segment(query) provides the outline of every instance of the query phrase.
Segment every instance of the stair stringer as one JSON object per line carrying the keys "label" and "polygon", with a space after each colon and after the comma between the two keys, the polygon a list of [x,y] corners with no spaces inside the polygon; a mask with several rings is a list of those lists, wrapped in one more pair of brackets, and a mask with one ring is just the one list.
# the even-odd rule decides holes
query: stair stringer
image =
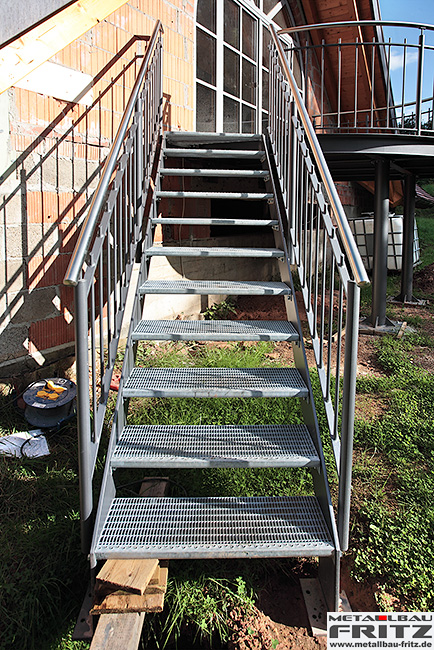
{"label": "stair stringer", "polygon": [[[139,272],[137,276],[137,282],[134,288],[134,298],[123,362],[110,437],[106,457],[105,464],[96,513],[89,556],[91,573],[95,569],[97,562],[94,550],[102,530],[106,518],[116,494],[116,488],[114,478],[115,469],[111,464],[113,453],[122,431],[127,423],[127,418],[129,399],[123,396],[124,384],[135,364],[138,343],[134,341],[132,335],[143,314],[145,296],[140,294],[139,287],[148,279],[149,273],[150,258],[146,255],[146,250],[152,246],[154,233],[151,223],[151,218],[148,218],[143,233],[143,241]],[[157,216],[157,204],[154,193],[149,212],[152,216]],[[159,169],[161,162],[161,154],[157,168],[155,184],[157,190],[160,186],[160,178]]]}
{"label": "stair stringer", "polygon": [[300,400],[304,422],[308,428],[320,460],[320,468],[312,468],[311,472],[314,483],[314,490],[324,517],[334,540],[335,548],[334,556],[326,558],[319,558],[319,569],[318,576],[326,601],[327,606],[330,611],[339,611],[340,559],[341,553],[336,522],[332,503],[319,428],[306,354],[293,281],[290,265],[290,255],[288,250],[281,210],[282,200],[280,188],[280,184],[275,182],[275,168],[273,164],[264,137],[264,145],[270,177],[266,184],[268,189],[272,190],[276,200],[269,206],[272,218],[276,219],[279,224],[278,229],[273,229],[276,248],[281,248],[285,254],[283,259],[279,260],[278,265],[281,281],[286,283],[291,289],[290,295],[285,296],[285,305],[288,319],[299,333],[299,341],[292,343],[292,347],[295,366],[302,376],[308,388],[309,396]]}

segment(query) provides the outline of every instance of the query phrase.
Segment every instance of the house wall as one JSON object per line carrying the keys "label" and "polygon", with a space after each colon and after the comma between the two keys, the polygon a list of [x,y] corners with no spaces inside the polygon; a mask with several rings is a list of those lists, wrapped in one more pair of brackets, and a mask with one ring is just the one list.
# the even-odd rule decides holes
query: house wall
{"label": "house wall", "polygon": [[[37,368],[49,360],[71,354],[74,335],[72,289],[61,284],[77,238],[78,232],[134,82],[134,72],[141,63],[135,56],[145,51],[146,41],[135,35],[150,36],[157,18],[161,19],[164,29],[164,123],[166,129],[192,130],[194,122],[194,0],[131,0],[56,55],[50,62],[68,68],[64,72],[74,74],[86,84],[79,102],[70,102],[44,94],[45,84],[43,71],[36,83],[38,92],[17,87],[0,94],[0,376],[7,377],[26,369]],[[61,97],[68,92],[60,83],[58,92]]]}

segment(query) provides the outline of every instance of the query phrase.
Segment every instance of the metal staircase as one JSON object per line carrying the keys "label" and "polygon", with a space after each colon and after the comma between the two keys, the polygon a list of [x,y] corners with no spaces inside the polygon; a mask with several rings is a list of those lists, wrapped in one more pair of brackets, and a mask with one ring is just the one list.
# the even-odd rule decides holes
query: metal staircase
{"label": "metal staircase", "polygon": [[[168,133],[163,137],[162,164],[156,178],[155,198],[142,253],[141,273],[126,351],[115,420],[91,552],[92,562],[109,557],[121,558],[155,557],[161,559],[235,557],[334,557],[339,554],[339,544],[335,527],[323,456],[299,321],[296,310],[287,249],[282,239],[275,194],[270,190],[271,176],[262,136],[246,138],[252,150],[245,149],[242,136]],[[316,496],[173,498],[120,498],[115,495],[114,471],[121,467],[195,468],[200,467],[307,467],[314,468]],[[303,400],[307,424],[239,426],[144,426],[128,424],[128,400],[143,397],[231,398],[274,397]],[[277,248],[177,246],[153,245],[156,224],[182,225],[184,219],[160,216],[159,200],[164,198],[187,199],[220,199],[266,201],[270,214],[266,220],[217,219],[228,227],[275,228]],[[301,351],[295,368],[142,368],[134,365],[135,342],[148,340],[221,341],[289,341]],[[248,294],[285,296],[288,309],[288,321],[147,320],[144,299],[148,292],[166,294]],[[147,280],[152,256],[222,257],[243,258],[277,258],[283,282],[241,282],[236,279],[215,281],[204,278],[200,280],[158,281]],[[211,169],[211,175],[220,179],[221,191],[165,191],[165,178],[176,174],[177,169],[170,167],[170,161],[181,156],[184,166],[182,173],[202,178],[206,186],[207,167],[196,167],[200,161],[223,161],[222,169]],[[240,190],[247,176],[259,177],[258,183],[268,185],[267,191],[224,192],[228,177],[239,177]],[[337,579],[335,573],[328,577],[328,590],[335,594],[329,606],[336,607]],[[243,169],[243,161],[254,159],[260,169]],[[195,217],[194,225],[215,224],[214,220]],[[191,145],[186,148],[183,142],[187,137]]]}
{"label": "metal staircase", "polygon": [[[270,105],[268,135],[162,133],[162,27],[157,23],[64,281],[74,286],[76,342],[82,548],[90,556],[92,569],[103,558],[319,557],[318,575],[329,611],[338,609],[340,552],[348,547],[349,518],[359,302],[359,286],[368,280],[316,137],[275,30],[270,61]],[[117,496],[114,475],[119,468],[148,468],[261,467],[309,467],[313,477],[314,495],[274,497],[126,498]],[[247,398],[298,399],[305,424],[138,426],[128,421],[129,402],[144,397]],[[289,341],[293,348],[294,368],[142,368],[135,365],[138,342],[157,340],[218,341]],[[285,321],[214,321],[152,320],[147,318],[145,297],[151,294],[284,296],[287,314]],[[135,260],[141,260],[125,353],[97,512],[94,523],[93,479]],[[155,227],[170,226],[224,227],[225,241],[231,241],[230,232],[272,231],[275,246],[237,246],[238,236],[229,246],[167,245],[154,244]],[[292,273],[296,273],[318,373],[321,396],[317,403],[324,412],[339,478],[337,507],[333,509],[304,345]],[[163,212],[158,205],[165,201],[229,201],[228,205],[263,204],[263,210],[202,217],[185,210],[179,218]],[[187,275],[175,281],[149,277],[151,259],[161,255],[173,260],[192,258],[202,260],[203,275],[198,278]],[[231,260],[234,276],[216,278],[212,268],[217,257]],[[281,282],[261,281],[260,266],[272,262],[278,266]],[[249,281],[242,276],[243,263],[254,257],[259,280]],[[194,190],[173,191],[172,179],[194,179]]]}

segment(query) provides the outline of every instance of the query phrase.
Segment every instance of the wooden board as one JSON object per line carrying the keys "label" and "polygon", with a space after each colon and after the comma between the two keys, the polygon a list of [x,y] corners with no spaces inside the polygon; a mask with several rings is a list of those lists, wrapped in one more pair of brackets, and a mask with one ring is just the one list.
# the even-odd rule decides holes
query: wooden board
{"label": "wooden board", "polygon": [[143,595],[155,572],[158,567],[158,559],[145,559],[147,560],[138,559],[124,560],[107,560],[103,566],[97,577],[95,589],[97,594],[104,591],[120,589],[133,594]]}
{"label": "wooden board", "polygon": [[128,614],[114,614],[101,616],[98,623],[90,648],[90,650],[137,650],[140,641],[144,620],[145,613],[132,613]]}
{"label": "wooden board", "polygon": [[150,612],[162,612],[164,604],[164,598],[167,587],[168,567],[161,567],[159,572],[160,576],[159,584],[149,585],[144,594],[145,595],[132,594],[125,591],[118,590],[107,595],[100,604],[95,604],[90,612],[95,615],[100,614]]}
{"label": "wooden board", "polygon": [[1,49],[0,54],[0,94],[26,76],[65,47],[71,43],[123,5],[128,0],[81,0],[69,6]]}

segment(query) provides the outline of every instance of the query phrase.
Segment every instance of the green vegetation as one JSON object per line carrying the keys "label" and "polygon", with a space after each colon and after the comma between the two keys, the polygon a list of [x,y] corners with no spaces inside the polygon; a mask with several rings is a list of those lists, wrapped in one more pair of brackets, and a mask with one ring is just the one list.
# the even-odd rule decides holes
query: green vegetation
{"label": "green vegetation", "polygon": [[[423,370],[415,364],[411,354],[415,345],[433,348],[433,341],[429,338],[416,335],[403,340],[386,337],[377,342],[378,360],[387,375],[377,378],[358,378],[359,393],[370,395],[380,403],[383,399],[386,407],[379,417],[373,418],[366,415],[356,421],[356,450],[365,454],[355,468],[355,476],[374,470],[365,460],[372,453],[372,464],[380,467],[381,472],[376,477],[376,489],[372,490],[367,483],[357,498],[358,513],[354,521],[353,540],[355,576],[360,580],[370,578],[380,583],[385,591],[393,594],[409,609],[431,610],[434,605],[434,552],[431,541],[434,533],[434,503],[432,497],[434,490],[434,414],[432,406],[434,399],[434,375]],[[381,589],[377,597],[382,606]]]}

